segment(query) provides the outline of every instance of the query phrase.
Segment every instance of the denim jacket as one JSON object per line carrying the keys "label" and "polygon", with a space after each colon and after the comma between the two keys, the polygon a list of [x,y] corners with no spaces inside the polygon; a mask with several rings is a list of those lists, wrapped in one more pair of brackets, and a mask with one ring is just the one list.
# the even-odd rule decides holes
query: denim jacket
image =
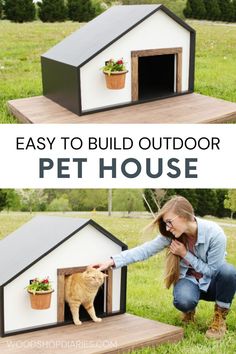
{"label": "denim jacket", "polygon": [[[182,259],[180,262],[180,278],[187,278],[195,283],[199,284],[200,290],[207,291],[212,277],[219,267],[225,262],[226,248],[226,237],[221,227],[214,222],[196,218],[197,226],[198,224],[197,240],[194,246],[194,254],[188,251],[184,259],[191,264],[194,270],[203,274],[203,277],[197,281],[192,275],[187,275],[188,266]],[[132,249],[124,251],[117,255],[112,256],[115,264],[115,268],[119,268],[135,262],[142,261],[154,255],[170,245],[172,239],[159,235],[154,239]]]}

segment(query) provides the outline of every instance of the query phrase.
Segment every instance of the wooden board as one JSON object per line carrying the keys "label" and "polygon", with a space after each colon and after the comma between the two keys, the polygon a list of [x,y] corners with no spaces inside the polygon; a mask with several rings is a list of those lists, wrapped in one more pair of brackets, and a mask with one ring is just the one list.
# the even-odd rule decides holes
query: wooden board
{"label": "wooden board", "polygon": [[138,317],[130,314],[125,314],[104,318],[101,323],[85,322],[80,326],[70,325],[16,335],[3,338],[0,338],[0,354],[12,353],[17,354],[30,354],[34,353],[47,354],[57,353],[58,354],[69,354],[78,353],[82,354],[121,353],[126,353],[136,348],[159,345],[168,342],[176,342],[182,339],[183,335],[183,328],[172,326],[155,321]]}
{"label": "wooden board", "polygon": [[119,124],[130,123],[220,123],[232,121],[236,121],[236,103],[226,101],[194,93],[160,100],[111,110],[82,116],[78,116],[43,96],[22,99],[12,100],[7,103],[10,111],[20,122],[27,123],[56,123],[79,124],[84,123],[88,124],[95,123]]}

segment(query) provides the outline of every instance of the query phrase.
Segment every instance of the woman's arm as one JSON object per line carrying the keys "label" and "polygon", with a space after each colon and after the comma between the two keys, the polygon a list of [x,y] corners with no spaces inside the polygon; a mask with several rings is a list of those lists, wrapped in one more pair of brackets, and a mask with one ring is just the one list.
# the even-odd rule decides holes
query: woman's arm
{"label": "woman's arm", "polygon": [[170,240],[163,236],[159,236],[154,239],[134,248],[122,252],[118,254],[113,256],[108,260],[106,262],[92,265],[94,267],[100,270],[104,270],[112,266],[112,267],[119,268],[135,262],[142,261],[154,255],[162,250],[170,244]]}

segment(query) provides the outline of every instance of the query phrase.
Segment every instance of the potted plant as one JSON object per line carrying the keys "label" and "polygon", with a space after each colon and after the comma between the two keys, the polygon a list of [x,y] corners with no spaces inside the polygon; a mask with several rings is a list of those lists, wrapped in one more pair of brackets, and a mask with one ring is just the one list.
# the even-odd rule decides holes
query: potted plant
{"label": "potted plant", "polygon": [[123,89],[125,86],[125,81],[127,70],[124,62],[122,58],[116,61],[113,59],[111,59],[105,62],[105,66],[102,67],[103,72],[105,76],[106,81],[106,85],[108,89]]}
{"label": "potted plant", "polygon": [[47,277],[43,279],[35,278],[31,280],[30,279],[30,284],[26,287],[28,292],[30,296],[31,307],[34,309],[38,309],[40,310],[49,308],[51,303],[51,295],[53,291],[51,283],[48,277]]}

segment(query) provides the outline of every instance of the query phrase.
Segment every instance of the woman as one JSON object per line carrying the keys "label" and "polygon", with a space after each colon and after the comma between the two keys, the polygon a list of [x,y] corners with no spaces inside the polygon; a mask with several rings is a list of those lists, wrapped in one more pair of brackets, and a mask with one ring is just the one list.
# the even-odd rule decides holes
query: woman
{"label": "woman", "polygon": [[166,271],[165,283],[168,289],[173,284],[174,307],[183,312],[183,321],[186,322],[194,321],[195,308],[200,300],[215,301],[215,307],[213,320],[205,335],[209,338],[216,339],[222,339],[226,331],[226,325],[225,321],[235,294],[236,288],[236,270],[234,266],[227,264],[225,260],[226,244],[226,237],[222,229],[214,222],[199,219],[195,217],[193,208],[189,201],[183,197],[179,196],[174,196],[163,206],[152,225],[159,227],[160,235],[153,240],[134,248],[113,256],[110,259],[103,263],[92,265],[100,270],[104,270],[110,267],[119,268],[135,262],[144,260],[166,248],[167,248]]}

